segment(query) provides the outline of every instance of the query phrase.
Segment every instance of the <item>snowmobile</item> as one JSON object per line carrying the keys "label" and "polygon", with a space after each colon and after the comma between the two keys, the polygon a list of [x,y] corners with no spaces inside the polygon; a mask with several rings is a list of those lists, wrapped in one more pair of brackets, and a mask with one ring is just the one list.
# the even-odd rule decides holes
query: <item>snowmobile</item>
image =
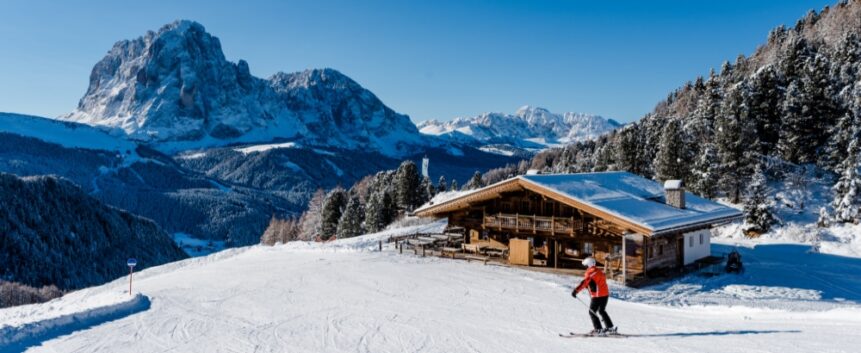
{"label": "snowmobile", "polygon": [[740,253],[736,250],[733,250],[728,256],[726,265],[725,269],[727,273],[733,273],[740,274],[744,272],[744,267],[742,262]]}

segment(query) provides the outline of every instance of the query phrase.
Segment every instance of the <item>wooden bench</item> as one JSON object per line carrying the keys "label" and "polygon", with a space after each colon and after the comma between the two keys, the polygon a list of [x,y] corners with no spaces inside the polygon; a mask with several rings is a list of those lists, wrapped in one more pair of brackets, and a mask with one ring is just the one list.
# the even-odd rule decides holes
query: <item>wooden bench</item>
{"label": "wooden bench", "polygon": [[478,244],[462,244],[462,248],[464,252],[477,253],[481,252],[482,246]]}
{"label": "wooden bench", "polygon": [[478,261],[482,261],[484,265],[486,265],[490,258],[487,256],[475,255],[469,254],[465,254],[464,257],[468,262],[474,260]]}
{"label": "wooden bench", "polygon": [[438,241],[447,241],[449,240],[449,236],[444,234],[433,234],[435,235],[430,235],[430,238],[432,238]]}
{"label": "wooden bench", "polygon": [[504,250],[496,249],[487,249],[483,252],[488,256],[504,258],[505,252]]}
{"label": "wooden bench", "polygon": [[442,257],[450,256],[453,259],[457,253],[461,253],[463,249],[452,247],[442,247],[440,251]]}
{"label": "wooden bench", "polygon": [[433,243],[437,241],[438,239],[435,238],[430,236],[420,236],[416,238],[417,240],[422,241],[429,243]]}
{"label": "wooden bench", "polygon": [[407,243],[412,246],[425,246],[429,245],[433,243],[433,241],[427,241],[419,239],[411,239],[407,240]]}

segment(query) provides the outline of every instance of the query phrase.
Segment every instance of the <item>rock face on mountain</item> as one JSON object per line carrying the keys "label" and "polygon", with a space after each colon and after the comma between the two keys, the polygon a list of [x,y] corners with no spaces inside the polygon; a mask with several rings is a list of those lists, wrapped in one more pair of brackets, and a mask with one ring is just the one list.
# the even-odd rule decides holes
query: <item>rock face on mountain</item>
{"label": "rock face on mountain", "polygon": [[575,113],[554,114],[543,108],[528,106],[523,106],[513,114],[495,113],[485,113],[475,117],[458,118],[443,122],[431,120],[420,123],[418,127],[422,133],[447,137],[460,141],[467,141],[472,138],[482,144],[507,144],[519,147],[536,147],[577,142],[595,138],[611,131],[621,126],[618,122],[595,115]]}
{"label": "rock face on mountain", "polygon": [[390,155],[400,155],[407,146],[421,142],[422,137],[406,115],[399,114],[384,105],[375,95],[344,75],[333,69],[311,70],[293,74],[279,73],[266,80],[251,75],[247,61],[232,63],[225,59],[219,40],[205,31],[204,27],[196,22],[180,20],[136,39],[119,41],[92,70],[89,86],[77,109],[62,119],[88,124],[121,129],[131,137],[140,141],[158,143],[155,148],[166,151],[215,146],[239,142],[265,142],[277,139],[301,140],[308,144],[335,145],[346,148],[362,147],[378,150]]}
{"label": "rock face on mountain", "polygon": [[125,262],[128,257],[137,257],[141,268],[153,266],[185,258],[184,254],[155,222],[105,205],[85,193],[77,186],[66,180],[48,176],[30,177],[21,178],[10,174],[0,173],[0,209],[4,210],[0,215],[0,232],[3,236],[0,246],[0,278],[7,281],[16,282],[35,287],[52,284],[62,289],[73,289],[103,283],[121,276],[127,272]]}

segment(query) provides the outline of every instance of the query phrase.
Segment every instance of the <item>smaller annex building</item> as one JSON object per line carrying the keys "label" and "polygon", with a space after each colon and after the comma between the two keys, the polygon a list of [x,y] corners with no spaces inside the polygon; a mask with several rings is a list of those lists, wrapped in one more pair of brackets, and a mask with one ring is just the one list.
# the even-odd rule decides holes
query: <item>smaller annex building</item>
{"label": "smaller annex building", "polygon": [[686,192],[680,181],[668,181],[663,184],[626,172],[603,172],[599,173],[528,175],[511,178],[480,189],[440,196],[415,211],[416,216],[425,217],[448,218],[449,227],[463,228],[467,239],[465,248],[476,249],[485,246],[500,250],[510,264],[558,268],[581,268],[581,260],[591,255],[616,278],[625,281],[664,274],[710,256],[710,227],[740,219],[743,214],[738,210]]}

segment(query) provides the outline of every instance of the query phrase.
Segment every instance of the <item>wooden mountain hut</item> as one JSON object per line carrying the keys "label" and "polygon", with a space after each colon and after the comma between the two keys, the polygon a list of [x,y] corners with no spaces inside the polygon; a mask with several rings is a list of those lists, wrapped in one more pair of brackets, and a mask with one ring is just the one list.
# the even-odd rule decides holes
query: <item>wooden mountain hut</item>
{"label": "wooden mountain hut", "polygon": [[687,193],[680,181],[667,181],[664,185],[627,172],[604,172],[598,173],[531,175],[519,176],[472,191],[451,194],[448,199],[438,199],[414,211],[417,216],[447,218],[450,227],[461,227],[466,230],[466,248],[476,250],[486,248],[502,252],[510,264],[558,268],[581,268],[580,261],[591,255],[615,277],[624,281],[669,273],[710,256],[710,230],[713,226],[741,219],[742,213],[736,209]]}

